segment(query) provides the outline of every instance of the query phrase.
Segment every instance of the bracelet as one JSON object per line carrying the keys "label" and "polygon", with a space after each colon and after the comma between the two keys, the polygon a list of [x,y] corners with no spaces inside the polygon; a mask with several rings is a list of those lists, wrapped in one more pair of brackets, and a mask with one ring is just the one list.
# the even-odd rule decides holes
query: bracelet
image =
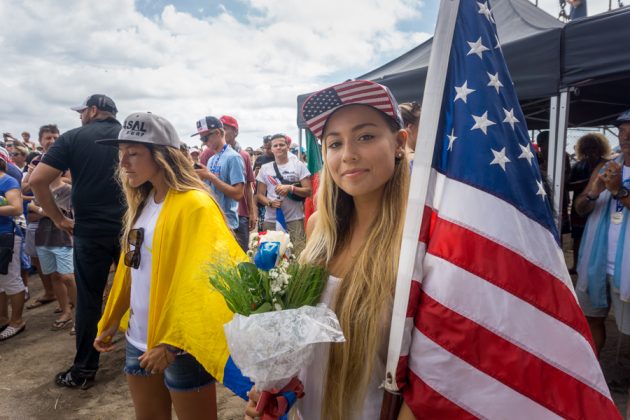
{"label": "bracelet", "polygon": [[178,348],[177,347],[166,344],[165,347],[168,352],[176,356],[187,354],[187,352]]}
{"label": "bracelet", "polygon": [[294,185],[291,185],[291,193],[294,194],[294,189],[295,189]]}

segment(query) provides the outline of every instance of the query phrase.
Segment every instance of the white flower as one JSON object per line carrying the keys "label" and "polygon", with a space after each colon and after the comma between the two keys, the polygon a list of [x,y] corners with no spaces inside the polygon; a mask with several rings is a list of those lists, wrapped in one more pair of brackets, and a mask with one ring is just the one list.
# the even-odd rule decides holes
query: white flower
{"label": "white flower", "polygon": [[291,276],[285,273],[280,273],[278,279],[284,286],[288,285],[289,281]]}

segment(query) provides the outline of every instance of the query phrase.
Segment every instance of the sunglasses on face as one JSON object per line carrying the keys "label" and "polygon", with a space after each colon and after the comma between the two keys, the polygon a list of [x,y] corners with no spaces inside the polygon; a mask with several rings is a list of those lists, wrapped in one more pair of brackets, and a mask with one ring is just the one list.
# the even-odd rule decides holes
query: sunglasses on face
{"label": "sunglasses on face", "polygon": [[126,253],[124,258],[124,262],[126,266],[136,269],[138,269],[141,259],[140,248],[143,242],[144,238],[144,228],[139,228],[130,230],[127,239],[129,245],[133,246],[133,250]]}
{"label": "sunglasses on face", "polygon": [[210,132],[204,135],[202,135],[200,136],[200,140],[203,142],[207,142],[211,136],[212,136],[218,133],[220,131],[216,130],[211,132]]}
{"label": "sunglasses on face", "polygon": [[11,156],[14,157],[22,156],[22,154],[20,153],[12,153]]}

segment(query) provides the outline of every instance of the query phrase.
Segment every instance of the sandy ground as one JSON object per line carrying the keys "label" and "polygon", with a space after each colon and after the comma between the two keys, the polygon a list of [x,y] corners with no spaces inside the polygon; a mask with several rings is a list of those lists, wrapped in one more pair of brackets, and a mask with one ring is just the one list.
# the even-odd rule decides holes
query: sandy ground
{"label": "sandy ground", "polygon": [[[124,358],[124,337],[117,350],[101,357],[101,366],[94,386],[86,391],[62,388],[54,384],[54,375],[72,365],[75,347],[74,336],[69,335],[69,329],[54,332],[49,328],[58,315],[52,313],[57,303],[51,303],[25,312],[24,316],[27,323],[26,331],[12,339],[0,343],[0,419],[20,420],[25,419],[134,419],[134,412],[124,375],[122,371]],[[245,402],[220,385],[217,385],[217,399],[220,419],[231,420],[242,419]],[[32,275],[30,282],[31,296],[39,296],[42,287],[38,277]]]}
{"label": "sandy ground", "polygon": [[[121,345],[117,351],[101,357],[101,365],[95,386],[85,391],[60,388],[53,383],[54,374],[70,366],[74,353],[74,337],[69,335],[69,330],[54,332],[49,329],[56,316],[53,312],[56,304],[52,303],[26,312],[27,330],[17,337],[0,343],[0,419],[133,419],[133,409],[122,369],[124,353]],[[602,354],[601,363],[608,382],[623,382],[619,390],[613,389],[613,397],[621,412],[625,412],[628,384],[630,380],[630,338],[618,335],[614,320],[608,319],[608,340]],[[220,420],[242,419],[244,402],[224,388],[218,386],[217,395]],[[38,277],[32,277],[30,285],[33,296],[40,294],[41,286]],[[568,251],[566,260],[571,260],[572,256]]]}

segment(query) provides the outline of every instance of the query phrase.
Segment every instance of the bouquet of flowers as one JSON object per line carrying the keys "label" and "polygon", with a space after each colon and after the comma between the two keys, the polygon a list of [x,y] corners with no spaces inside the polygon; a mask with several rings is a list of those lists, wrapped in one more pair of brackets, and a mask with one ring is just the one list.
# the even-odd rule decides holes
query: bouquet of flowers
{"label": "bouquet of flowers", "polygon": [[[324,305],[317,305],[327,281],[326,272],[321,267],[298,264],[291,254],[292,246],[286,233],[277,230],[251,234],[249,257],[251,261],[232,266],[213,265],[210,276],[211,286],[222,294],[228,306],[235,314],[234,319],[224,326],[230,354],[242,373],[254,381],[258,390],[264,391],[257,408],[263,412],[269,397],[294,386],[296,381],[292,380],[313,358],[314,344],[326,342],[343,342],[344,338],[337,318],[334,312]],[[273,415],[266,418],[278,417]]]}

